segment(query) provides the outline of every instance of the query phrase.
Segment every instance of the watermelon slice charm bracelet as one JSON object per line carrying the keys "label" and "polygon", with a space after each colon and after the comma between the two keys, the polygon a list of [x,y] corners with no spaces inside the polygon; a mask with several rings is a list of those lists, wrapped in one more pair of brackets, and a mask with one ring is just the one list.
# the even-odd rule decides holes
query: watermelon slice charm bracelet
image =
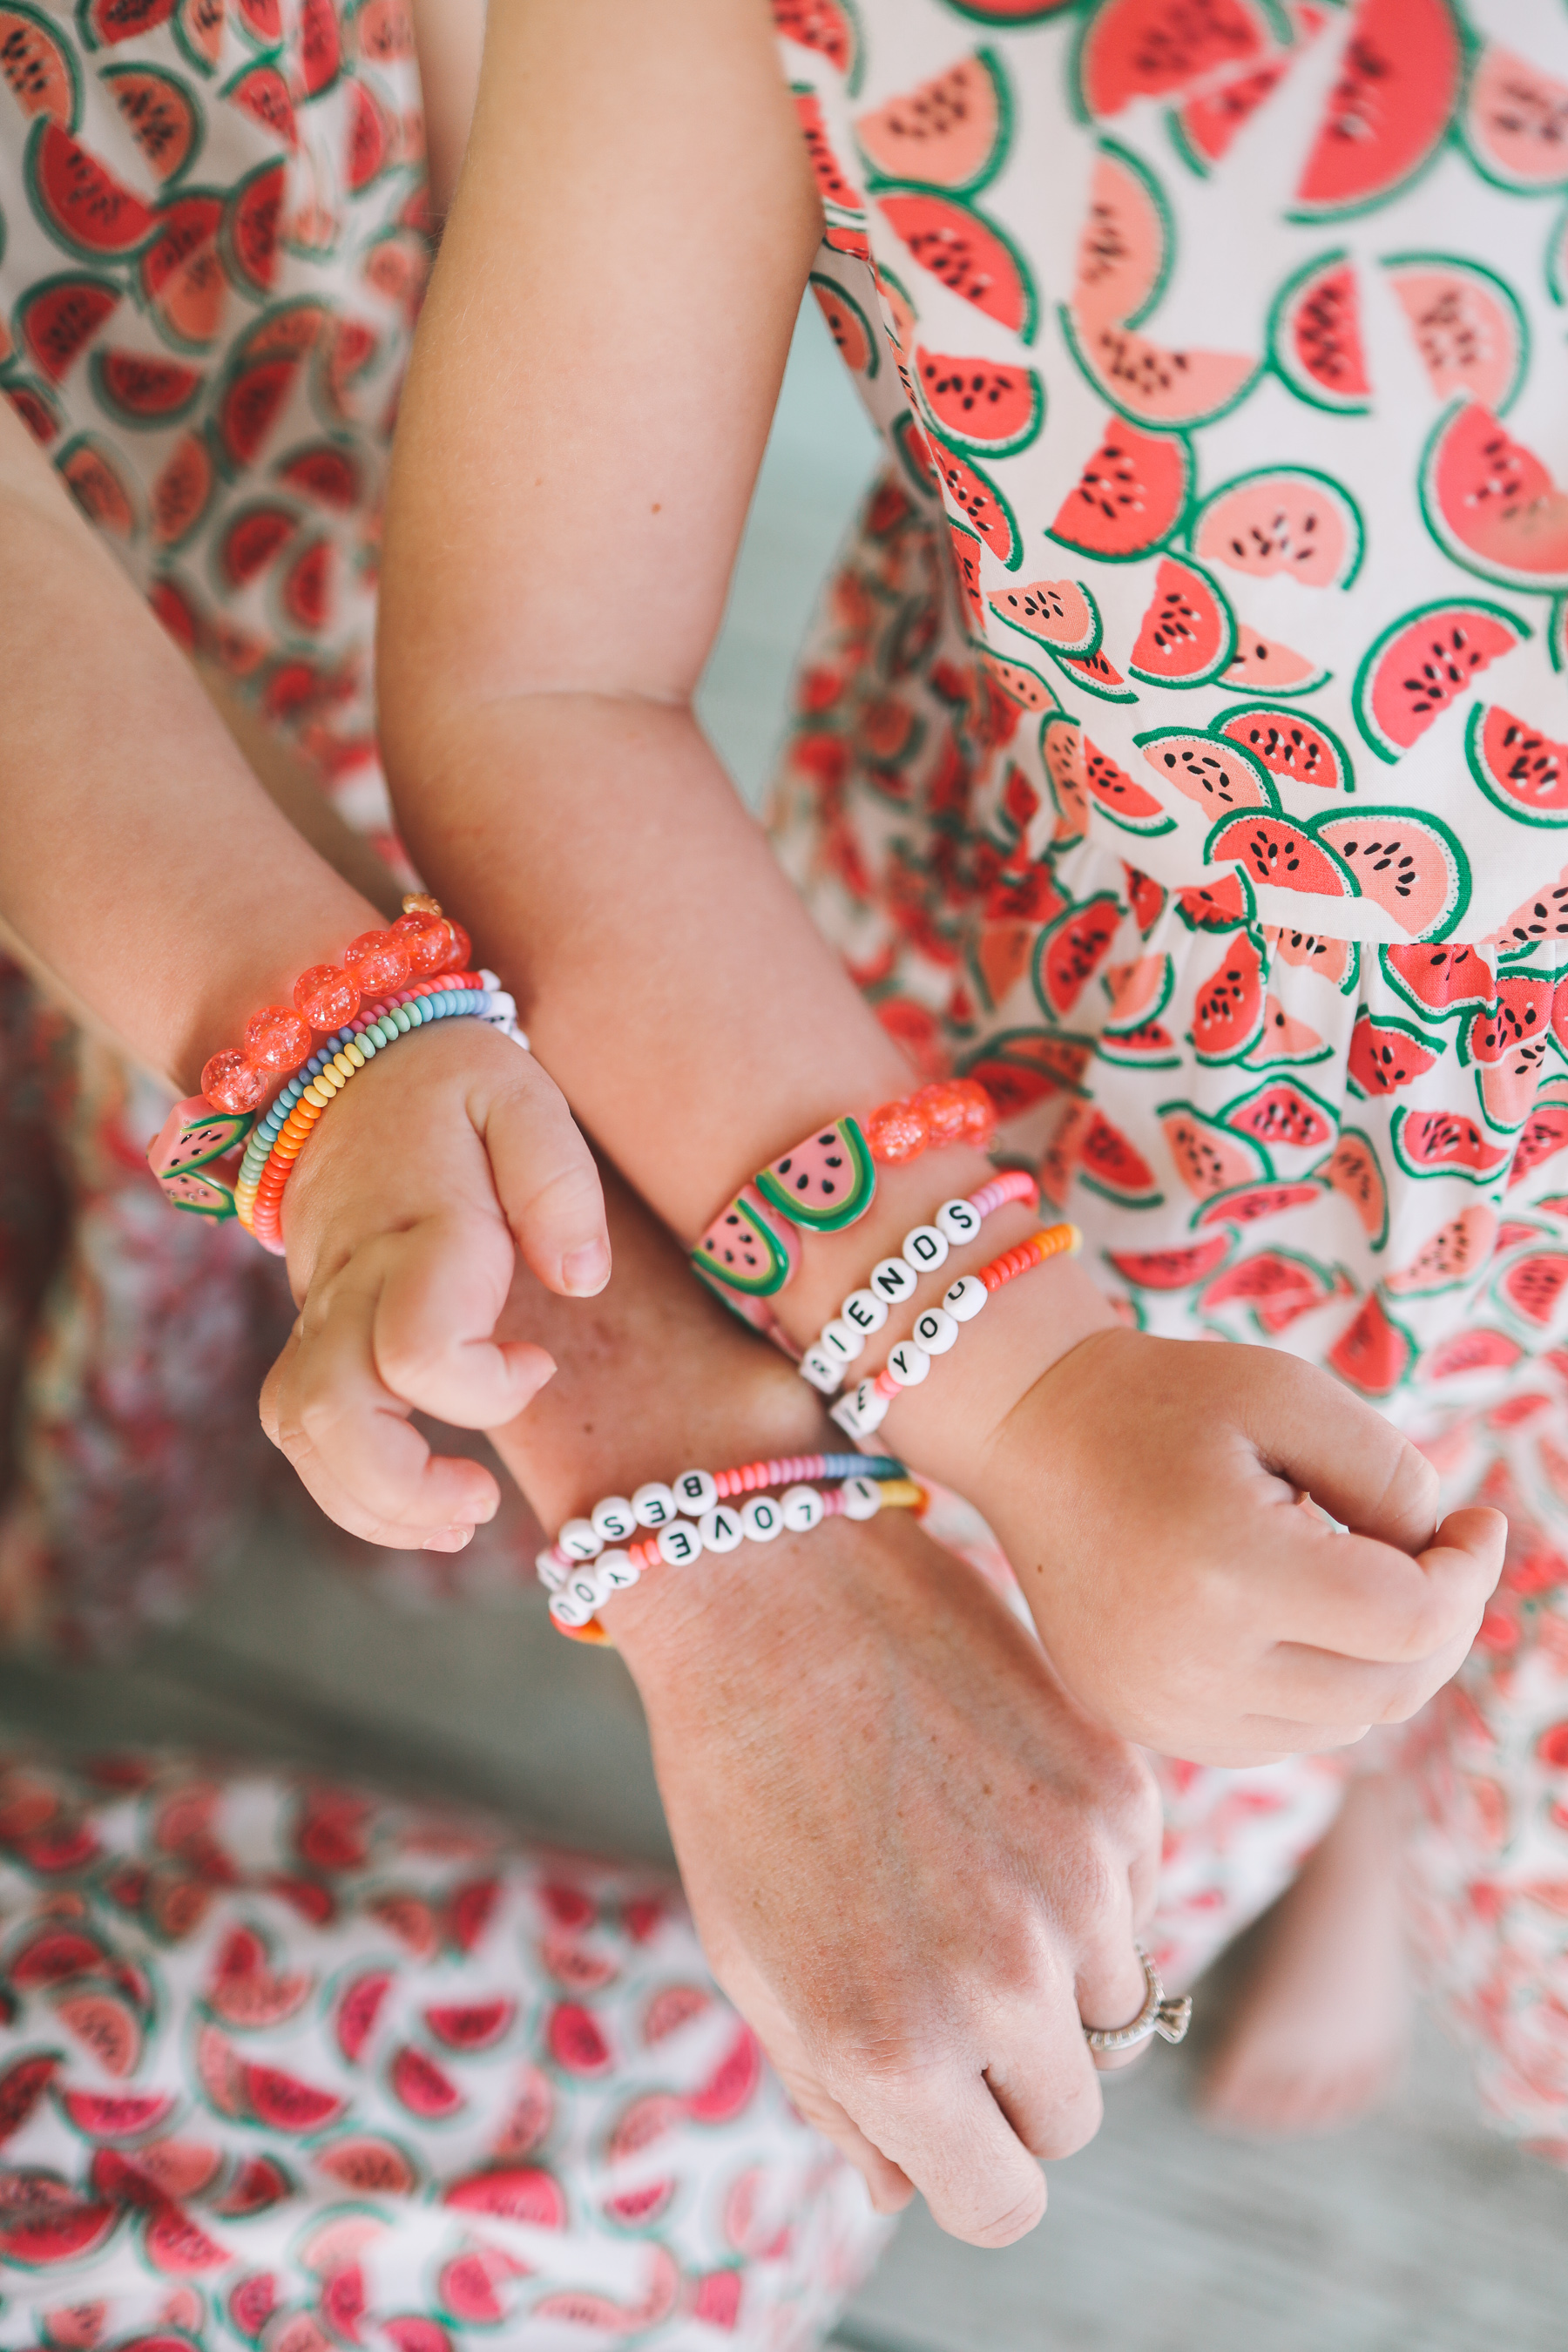
{"label": "watermelon slice charm bracelet", "polygon": [[997,1113],[984,1088],[974,1080],[937,1081],[902,1100],[881,1105],[862,1126],[848,1113],[816,1130],[756,1173],[713,1219],[690,1253],[692,1269],[749,1322],[773,1335],[775,1318],[762,1303],[782,1290],[798,1269],[801,1233],[837,1234],[865,1216],[876,1197],[878,1165],[902,1164],[931,1148],[962,1141],[986,1150],[994,1137]]}

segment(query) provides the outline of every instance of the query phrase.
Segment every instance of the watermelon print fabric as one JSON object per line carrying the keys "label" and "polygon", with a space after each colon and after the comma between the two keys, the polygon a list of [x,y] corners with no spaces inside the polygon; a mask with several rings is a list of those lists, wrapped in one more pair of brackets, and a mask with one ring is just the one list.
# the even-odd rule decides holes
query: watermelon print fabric
{"label": "watermelon print fabric", "polygon": [[8,0],[0,8],[0,386],[177,642],[212,661],[316,770],[362,831],[390,829],[374,746],[371,670],[379,507],[393,415],[429,257],[420,94],[407,0],[367,0],[342,13],[328,0],[83,0],[79,7]]}
{"label": "watermelon print fabric", "polygon": [[888,2238],[856,2176],[793,2111],[750,2032],[711,1984],[677,1885],[664,1872],[583,1862],[520,1844],[492,1820],[287,1775],[225,1772],[180,1758],[64,1766],[15,1755],[0,1759],[0,2346],[83,2352],[110,2346],[241,2352],[459,2352],[489,2341],[554,2347],[626,2340],[673,2352],[720,2343],[785,2352],[816,2342]]}
{"label": "watermelon print fabric", "polygon": [[1435,1431],[1500,1399],[1568,1325],[1568,177],[1559,131],[1568,96],[1568,18],[1521,0],[1215,0],[1203,10],[1145,0],[1020,8],[1013,0],[777,0],[780,50],[827,212],[814,290],[889,449],[803,666],[774,815],[784,860],[890,1026],[926,1063],[984,1079],[1128,1321],[1162,1334],[1262,1339],[1328,1366],[1413,1433]]}
{"label": "watermelon print fabric", "polygon": [[[889,1029],[925,1072],[978,1076],[1005,1112],[1004,1140],[1085,1231],[1086,1258],[1127,1323],[1175,1338],[1261,1341],[1328,1368],[1412,1433],[1444,1475],[1445,1507],[1482,1499],[1510,1512],[1509,1562],[1466,1668],[1409,1730],[1355,1759],[1394,1769],[1406,1804],[1405,1916],[1428,1994],[1470,2056],[1485,2113],[1538,2153],[1568,2162],[1568,17],[1549,0],[773,0],[782,58],[826,211],[813,289],[888,451],[824,601],[800,672],[772,818],[782,859]],[[1168,1982],[1184,1983],[1280,1891],[1334,1813],[1346,1760],[1299,1759],[1254,1776],[1162,1762],[1167,1841],[1156,1944]]]}

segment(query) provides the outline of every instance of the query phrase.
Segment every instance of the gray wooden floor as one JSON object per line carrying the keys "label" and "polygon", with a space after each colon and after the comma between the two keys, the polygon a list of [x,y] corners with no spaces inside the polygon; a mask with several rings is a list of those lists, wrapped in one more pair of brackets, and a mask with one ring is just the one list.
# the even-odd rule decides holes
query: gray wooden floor
{"label": "gray wooden floor", "polygon": [[[1265,2152],[1209,2137],[1186,2105],[1194,2057],[1163,2050],[1111,2092],[1106,2126],[1090,2149],[1052,2171],[1050,2214],[1031,2239],[1000,2255],[957,2247],[916,2210],[838,2334],[851,2352],[1568,2352],[1568,2179],[1491,2139],[1474,2120],[1453,2054],[1434,2041],[1422,2044],[1408,2090],[1386,2116],[1333,2141]],[[146,1739],[301,1760],[500,1805],[525,1827],[597,1849],[657,1856],[668,1852],[636,1695],[616,1659],[563,1644],[548,1632],[538,1594],[507,1590],[432,1614],[400,1610],[321,1562],[295,1531],[268,1525],[196,1616],[119,1674],[0,1664],[0,1729],[98,1746]],[[789,663],[819,578],[870,460],[870,440],[813,314],[802,330],[721,647],[703,688],[704,719],[753,804],[769,768]]]}

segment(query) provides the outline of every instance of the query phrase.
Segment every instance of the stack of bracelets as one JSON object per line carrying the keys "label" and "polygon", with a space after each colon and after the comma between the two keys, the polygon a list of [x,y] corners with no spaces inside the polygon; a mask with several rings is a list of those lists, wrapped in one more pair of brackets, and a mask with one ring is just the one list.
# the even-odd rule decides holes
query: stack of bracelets
{"label": "stack of bracelets", "polygon": [[[738,1315],[796,1356],[769,1303],[793,1279],[800,1261],[800,1234],[839,1232],[865,1215],[875,1198],[878,1165],[907,1163],[930,1148],[959,1141],[986,1150],[994,1138],[997,1112],[979,1083],[960,1078],[926,1086],[906,1100],[882,1105],[862,1127],[848,1114],[796,1145],[755,1175],[714,1219],[691,1253],[692,1268]],[[831,1397],[894,1307],[912,1298],[921,1275],[942,1267],[952,1247],[975,1240],[986,1217],[1013,1202],[1038,1202],[1038,1184],[1023,1171],[1006,1171],[965,1199],[947,1199],[903,1238],[898,1256],[881,1259],[796,1360],[801,1376]],[[932,1359],[952,1349],[962,1325],[981,1311],[993,1292],[1028,1268],[1081,1245],[1077,1227],[1064,1223],[1046,1228],[948,1288],[942,1301],[918,1317],[911,1336],[891,1349],[884,1368],[831,1407],[833,1419],[856,1440],[872,1435],[899,1391],[926,1379]]]}
{"label": "stack of bracelets", "polygon": [[339,964],[312,966],[295,982],[291,1005],[268,1004],[250,1017],[241,1045],[215,1053],[202,1070],[202,1093],[177,1103],[147,1153],[153,1172],[174,1207],[219,1221],[237,1215],[267,1250],[282,1255],[281,1202],[294,1163],[323,1110],[375,1054],[415,1029],[448,1017],[479,1017],[527,1049],[515,1023],[515,1005],[492,973],[468,971],[469,938],[428,896],[405,897],[400,919],[385,930],[363,934],[350,943]]}
{"label": "stack of bracelets", "polygon": [[[804,1534],[835,1515],[867,1520],[884,1507],[923,1508],[924,1492],[892,1458],[821,1454],[754,1462],[714,1475],[700,1469],[686,1470],[668,1485],[650,1481],[630,1496],[602,1497],[588,1516],[569,1520],[535,1562],[540,1580],[551,1592],[550,1614],[558,1630],[580,1639],[605,1643],[609,1638],[595,1615],[603,1601],[635,1584],[648,1568],[687,1566],[706,1550],[722,1556],[744,1541],[769,1542],[784,1533]],[[732,1498],[744,1495],[749,1499],[731,1508]],[[632,1541],[638,1527],[650,1532]]]}
{"label": "stack of bracelets", "polygon": [[[247,1023],[242,1044],[214,1054],[202,1071],[202,1093],[176,1104],[147,1156],[173,1206],[216,1220],[237,1216],[268,1251],[282,1254],[281,1203],[290,1171],[323,1111],[369,1059],[415,1029],[448,1017],[479,1017],[526,1048],[511,1001],[491,973],[468,971],[468,938],[427,896],[405,898],[399,921],[351,941],[339,964],[310,967],[294,984],[291,1005],[265,1005]],[[924,1492],[896,1460],[857,1453],[757,1461],[714,1475],[700,1469],[600,1500],[586,1517],[570,1520],[536,1562],[557,1628],[579,1640],[608,1641],[595,1612],[654,1566],[676,1567],[752,1542],[806,1532],[834,1515],[866,1520],[884,1507],[924,1508]],[[984,1089],[972,1080],[939,1082],[873,1113],[864,1128],[846,1114],[762,1169],[711,1223],[691,1255],[694,1270],[752,1325],[789,1346],[768,1303],[799,1265],[800,1234],[839,1232],[868,1213],[876,1193],[878,1165],[908,1163],[928,1149],[961,1141],[985,1150],[994,1138],[997,1114]],[[1034,1178],[1015,1171],[1000,1174],[966,1198],[947,1199],[903,1238],[899,1256],[881,1259],[799,1359],[801,1375],[829,1397],[890,1315],[1002,1206],[1038,1198]],[[918,1385],[996,1288],[1079,1242],[1074,1226],[1050,1226],[950,1286],[874,1374],[832,1406],[833,1416],[857,1442],[874,1433],[900,1388]]]}
{"label": "stack of bracelets", "polygon": [[[571,1519],[535,1562],[556,1628],[579,1641],[609,1642],[597,1610],[652,1569],[684,1567],[701,1556],[809,1530],[836,1514],[864,1520],[887,1507],[923,1509],[924,1492],[894,1458],[857,1453],[756,1462],[713,1475],[700,1469],[600,1500],[586,1517]],[[883,1106],[862,1126],[847,1115],[823,1128],[763,1169],[715,1218],[691,1254],[692,1268],[742,1318],[795,1354],[768,1304],[799,1268],[801,1234],[840,1232],[868,1213],[875,1195],[879,1165],[906,1163],[931,1147],[961,1141],[984,1150],[994,1138],[997,1114],[978,1083],[958,1079],[926,1087],[906,1100]],[[976,1240],[987,1217],[1012,1202],[1037,1203],[1037,1180],[1016,1171],[1002,1172],[967,1197],[946,1200],[903,1238],[899,1255],[879,1261],[797,1360],[801,1375],[830,1397],[895,1307],[912,1299],[921,1276],[943,1267],[952,1248]],[[918,1316],[910,1336],[890,1349],[885,1367],[832,1406],[833,1418],[858,1442],[874,1433],[900,1388],[917,1385],[996,1290],[1020,1274],[1080,1244],[1077,1228],[1065,1223],[1044,1229],[947,1287],[941,1303]]]}

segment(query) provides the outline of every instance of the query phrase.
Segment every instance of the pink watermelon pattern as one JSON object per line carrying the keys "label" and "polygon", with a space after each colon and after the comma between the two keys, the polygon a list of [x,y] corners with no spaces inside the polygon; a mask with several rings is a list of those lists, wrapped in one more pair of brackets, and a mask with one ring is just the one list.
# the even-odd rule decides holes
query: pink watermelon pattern
{"label": "pink watermelon pattern", "polygon": [[[102,0],[78,12],[12,12],[5,23],[15,68],[0,85],[0,144],[11,152],[19,201],[6,201],[0,290],[0,384],[176,641],[211,658],[352,808],[384,827],[370,690],[378,509],[398,387],[429,259],[420,89],[407,0],[309,0],[279,8],[275,0]],[[242,570],[217,557],[260,497],[271,521]]]}
{"label": "pink watermelon pattern", "polygon": [[[1567,184],[1544,130],[1568,79],[1568,26],[1531,22],[1529,50],[1477,56],[1451,0],[1353,0],[1344,10],[1096,0],[1055,11],[953,11],[942,0],[864,0],[852,68],[780,24],[783,56],[836,152],[852,153],[856,123],[919,122],[894,186],[870,177],[851,211],[866,249],[831,234],[818,270],[884,332],[883,365],[858,355],[857,387],[892,449],[810,645],[773,814],[780,851],[826,931],[847,946],[885,1023],[927,1070],[974,1069],[1057,1202],[1094,1237],[1099,1272],[1130,1321],[1165,1334],[1288,1341],[1410,1425],[1511,1383],[1553,1334],[1542,1280],[1496,1289],[1501,1202],[1568,1201],[1568,438],[1542,438],[1539,378],[1558,383],[1568,274],[1551,212]],[[934,422],[914,353],[977,348],[1001,383],[1041,383],[1044,416],[983,449],[984,512],[967,478],[900,467],[897,451]],[[1042,221],[1026,145],[934,106],[929,60],[949,58],[954,89],[982,85],[986,126],[1028,122],[1081,162],[1082,220]],[[1458,1370],[1444,1349],[1483,1298],[1509,1346]],[[1225,290],[1212,334],[1169,311],[1184,265]],[[1320,41],[1336,45],[1336,76],[1297,71]],[[1206,1280],[1205,1238],[1229,1229],[1236,1246]],[[1043,589],[1074,628],[1027,625]],[[1125,977],[1160,974],[1145,1005]]]}
{"label": "pink watermelon pattern", "polygon": [[[13,2288],[25,2278],[26,2313],[0,2322],[0,2342],[89,2352],[100,2344],[387,2343],[398,2352],[451,2352],[572,2321],[653,2347],[676,2338],[695,2309],[821,2335],[886,2242],[848,2168],[796,2115],[754,2040],[709,1976],[677,1883],[659,1870],[577,1862],[520,1845],[489,1820],[307,1780],[122,1755],[71,1769],[0,1754],[0,1852],[12,1890],[0,1962],[0,2253]],[[518,2225],[535,2232],[531,2260],[518,2259]]]}

